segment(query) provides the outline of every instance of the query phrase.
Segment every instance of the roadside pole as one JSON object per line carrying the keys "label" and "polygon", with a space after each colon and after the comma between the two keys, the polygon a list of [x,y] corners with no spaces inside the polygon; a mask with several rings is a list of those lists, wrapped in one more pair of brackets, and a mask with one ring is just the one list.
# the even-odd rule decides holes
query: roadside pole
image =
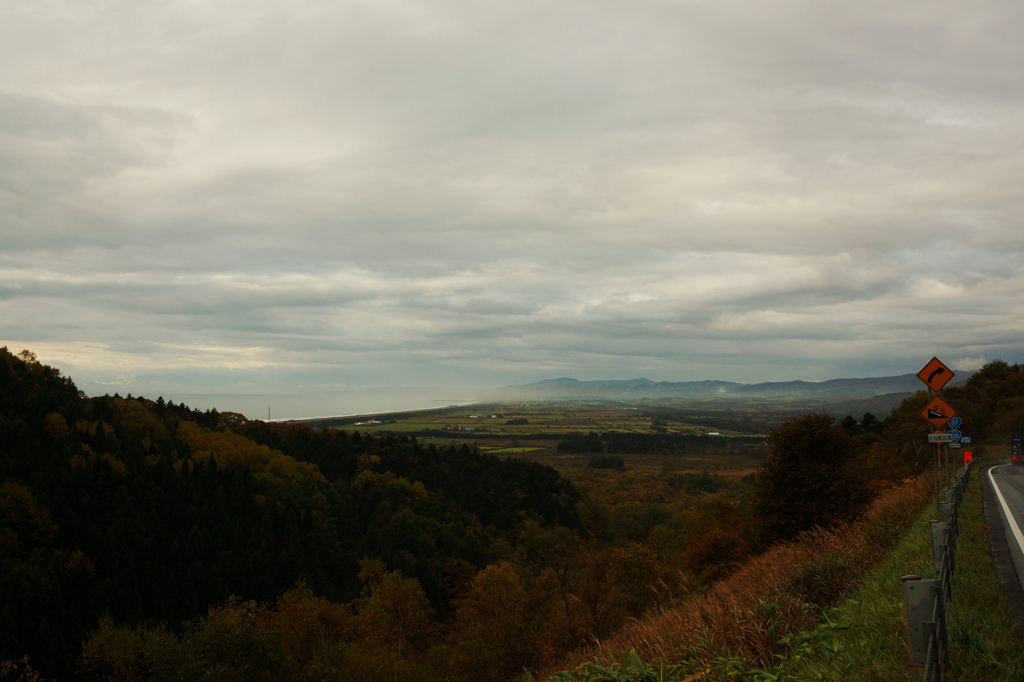
{"label": "roadside pole", "polygon": [[950,478],[949,461],[948,448],[948,444],[944,443],[942,447],[945,463],[945,474],[947,479],[947,483],[946,488],[948,489],[950,487],[949,482]]}
{"label": "roadside pole", "polygon": [[931,425],[934,431],[928,438],[930,443],[935,443],[936,447],[934,458],[933,474],[936,500],[936,512],[941,515],[941,503],[939,489],[939,472],[941,465],[940,460],[944,459],[947,488],[951,485],[950,469],[948,447],[946,447],[943,455],[942,446],[952,441],[952,437],[942,432],[948,421],[955,416],[956,410],[943,399],[941,393],[943,388],[953,377],[955,373],[934,356],[916,375],[928,388],[931,399],[920,413],[923,419]]}
{"label": "roadside pole", "polygon": [[[942,389],[953,377],[953,372],[934,356],[916,376],[928,387],[930,399],[919,415],[932,427],[933,432],[928,434],[928,442],[936,445],[933,463],[933,478],[935,487],[937,520],[930,523],[933,561],[938,578],[927,580],[915,575],[903,577],[904,611],[907,627],[908,652],[911,664],[923,668],[924,680],[942,682],[947,658],[947,619],[957,524],[957,508],[971,467],[966,467],[957,478],[957,485],[953,487],[948,444],[958,441],[961,434],[957,431],[946,431],[947,424],[955,417],[957,411],[942,398]],[[941,496],[939,490],[939,471],[944,461],[947,488]],[[962,421],[957,418],[953,429]]]}

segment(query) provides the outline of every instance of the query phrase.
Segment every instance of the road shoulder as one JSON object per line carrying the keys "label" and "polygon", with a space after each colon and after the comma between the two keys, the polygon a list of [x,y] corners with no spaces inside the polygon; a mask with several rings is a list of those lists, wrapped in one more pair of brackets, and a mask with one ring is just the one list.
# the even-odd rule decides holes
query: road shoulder
{"label": "road shoulder", "polygon": [[987,470],[995,465],[987,465],[981,468],[980,476],[983,487],[983,498],[985,517],[989,531],[991,547],[998,575],[1015,618],[1018,633],[1024,640],[1024,591],[1018,578],[1012,561],[1005,516],[1001,506],[998,501]]}

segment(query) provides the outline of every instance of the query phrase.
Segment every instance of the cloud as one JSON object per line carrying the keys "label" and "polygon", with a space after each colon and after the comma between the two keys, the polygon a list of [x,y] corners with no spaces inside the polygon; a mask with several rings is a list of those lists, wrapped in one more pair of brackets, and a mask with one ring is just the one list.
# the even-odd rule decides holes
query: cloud
{"label": "cloud", "polygon": [[1011,312],[1024,291],[1020,197],[1022,9],[1010,2],[933,3],[928,10],[880,1],[841,6],[790,0],[778,3],[524,2],[499,7],[460,0],[322,3],[228,2],[142,5],[115,0],[104,4],[61,2],[0,8],[0,343],[21,344],[100,381],[174,373],[183,386],[236,385],[242,390],[286,391],[324,376],[337,383],[521,383],[546,377],[764,380],[906,373],[929,357],[1020,359],[1021,324]]}

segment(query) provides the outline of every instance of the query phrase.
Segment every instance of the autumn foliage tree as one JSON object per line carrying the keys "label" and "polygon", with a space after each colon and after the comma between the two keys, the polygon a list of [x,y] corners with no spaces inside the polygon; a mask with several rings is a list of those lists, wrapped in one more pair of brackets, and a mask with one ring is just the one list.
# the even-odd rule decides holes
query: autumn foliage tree
{"label": "autumn foliage tree", "polygon": [[521,572],[511,562],[503,561],[487,567],[474,578],[456,610],[456,625],[452,635],[453,646],[453,665],[458,679],[469,679],[498,682],[508,679],[536,661],[540,647],[538,624],[532,617],[531,598]]}
{"label": "autumn foliage tree", "polygon": [[785,422],[769,435],[771,450],[757,474],[754,488],[753,505],[760,524],[760,540],[766,544],[793,539],[802,532],[817,527],[829,527],[855,518],[871,500],[866,482],[851,468],[853,453],[848,435],[831,415],[813,414],[795,418]]}
{"label": "autumn foliage tree", "polygon": [[416,660],[416,653],[423,651],[435,636],[436,627],[431,618],[433,614],[426,596],[416,578],[406,578],[398,571],[388,571],[380,560],[366,560],[361,563],[360,579],[363,583],[363,591],[357,602],[357,612],[353,622],[360,636],[359,652],[356,658],[360,680],[417,680],[416,673],[425,666]]}

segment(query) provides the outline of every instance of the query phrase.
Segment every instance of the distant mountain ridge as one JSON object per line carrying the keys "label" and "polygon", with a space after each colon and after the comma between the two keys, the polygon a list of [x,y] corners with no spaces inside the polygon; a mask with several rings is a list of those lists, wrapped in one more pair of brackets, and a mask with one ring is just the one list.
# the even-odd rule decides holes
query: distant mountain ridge
{"label": "distant mountain ridge", "polygon": [[638,399],[649,398],[732,399],[812,398],[831,402],[869,398],[881,395],[911,393],[926,388],[914,373],[896,376],[869,378],[842,378],[818,382],[801,381],[767,382],[752,384],[713,380],[677,382],[662,381],[656,382],[646,378],[623,380],[604,380],[582,381],[568,377],[543,380],[531,384],[507,386],[499,390],[502,398],[535,399]]}

